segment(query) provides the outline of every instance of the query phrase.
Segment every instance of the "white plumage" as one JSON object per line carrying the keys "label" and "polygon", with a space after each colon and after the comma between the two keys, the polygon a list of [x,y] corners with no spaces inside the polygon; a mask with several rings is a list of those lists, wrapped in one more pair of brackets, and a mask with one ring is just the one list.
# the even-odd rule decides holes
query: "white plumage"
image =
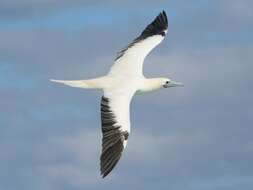
{"label": "white plumage", "polygon": [[120,76],[124,75],[139,76],[143,76],[143,63],[145,58],[153,48],[157,46],[164,38],[165,37],[160,35],[156,35],[150,37],[135,44],[124,52],[124,56],[123,56],[116,60],[109,73],[109,75],[120,75]]}
{"label": "white plumage", "polygon": [[102,151],[100,160],[101,174],[104,177],[110,173],[120,159],[122,152],[126,145],[130,131],[130,114],[129,114],[131,99],[136,94],[144,94],[144,93],[164,88],[175,86],[180,86],[183,84],[169,80],[168,78],[156,78],[148,79],[143,76],[143,63],[145,58],[153,48],[157,46],[164,38],[167,32],[168,24],[166,13],[164,11],[158,15],[153,22],[146,27],[139,37],[138,37],[124,49],[119,52],[114,64],[107,75],[98,78],[87,80],[74,80],[70,81],[66,80],[51,80],[51,81],[64,84],[72,87],[85,88],[94,88],[103,90],[104,94],[101,100],[101,117],[103,138],[102,141]]}

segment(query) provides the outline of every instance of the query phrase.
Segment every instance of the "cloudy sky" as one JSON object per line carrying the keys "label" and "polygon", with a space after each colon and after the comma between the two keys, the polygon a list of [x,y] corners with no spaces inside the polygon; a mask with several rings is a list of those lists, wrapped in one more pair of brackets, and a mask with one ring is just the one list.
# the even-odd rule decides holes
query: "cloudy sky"
{"label": "cloudy sky", "polygon": [[[0,189],[9,190],[54,190],[115,189],[226,190],[251,190],[253,186],[253,89],[252,85],[253,77],[253,36],[253,0],[205,0],[135,1],[131,0],[123,2],[114,0],[106,1],[78,0],[74,1],[40,0],[0,0],[0,150]],[[167,13],[169,20],[169,30],[166,40],[147,57],[144,70],[146,77],[165,76],[184,83],[185,88],[173,88],[134,98],[131,111],[132,131],[127,148],[121,160],[111,175],[104,179],[99,176],[100,135],[100,124],[99,101],[103,93],[71,88],[50,83],[47,79],[80,79],[89,78],[105,74],[113,63],[116,53],[139,35],[142,30],[163,8]]]}

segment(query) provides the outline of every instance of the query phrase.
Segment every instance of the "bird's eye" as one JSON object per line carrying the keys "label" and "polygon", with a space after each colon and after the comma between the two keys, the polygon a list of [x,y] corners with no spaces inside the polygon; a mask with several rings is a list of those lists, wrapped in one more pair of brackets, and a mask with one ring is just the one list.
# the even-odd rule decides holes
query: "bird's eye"
{"label": "bird's eye", "polygon": [[166,84],[169,84],[169,81],[166,81]]}

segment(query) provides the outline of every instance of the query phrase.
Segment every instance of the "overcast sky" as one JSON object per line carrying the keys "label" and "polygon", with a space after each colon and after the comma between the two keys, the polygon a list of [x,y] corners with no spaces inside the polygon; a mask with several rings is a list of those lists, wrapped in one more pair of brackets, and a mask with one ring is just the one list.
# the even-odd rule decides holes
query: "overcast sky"
{"label": "overcast sky", "polygon": [[[0,190],[70,190],[103,189],[114,190],[118,189],[205,190],[253,190],[253,89],[252,85],[253,57],[253,0],[205,0],[135,1],[131,0],[123,2],[114,0],[106,1],[79,0],[75,1],[39,0],[0,0],[0,150]],[[132,132],[126,149],[118,165],[107,178],[102,179],[99,174],[99,159],[101,142],[99,105],[102,93],[57,85],[49,82],[49,78],[62,79],[82,79],[94,77],[107,73],[118,51],[134,39],[163,9],[167,12],[169,23],[168,37],[146,58],[144,72],[147,77],[163,76],[185,83],[185,88],[172,88],[134,98],[131,107]]]}

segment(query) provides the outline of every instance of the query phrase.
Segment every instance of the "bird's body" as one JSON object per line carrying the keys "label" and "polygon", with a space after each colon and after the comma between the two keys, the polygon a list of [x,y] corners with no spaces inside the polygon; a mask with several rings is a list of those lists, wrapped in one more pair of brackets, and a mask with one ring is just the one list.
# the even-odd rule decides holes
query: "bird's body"
{"label": "bird's body", "polygon": [[140,36],[135,39],[134,41],[121,51],[117,55],[115,62],[106,76],[88,80],[75,80],[71,81],[61,80],[52,80],[50,81],[61,83],[73,87],[92,89],[98,89],[103,90],[103,96],[101,100],[101,115],[103,139],[102,140],[102,151],[100,159],[101,173],[103,177],[109,174],[117,163],[121,156],[122,152],[126,145],[130,131],[130,117],[129,115],[130,105],[132,98],[135,94],[143,94],[163,88],[178,86],[182,85],[167,78],[154,78],[148,79],[143,74],[143,63],[145,58],[151,50],[159,44],[164,38],[167,32],[168,24],[167,17],[164,11],[159,14],[153,22],[147,26]]}

